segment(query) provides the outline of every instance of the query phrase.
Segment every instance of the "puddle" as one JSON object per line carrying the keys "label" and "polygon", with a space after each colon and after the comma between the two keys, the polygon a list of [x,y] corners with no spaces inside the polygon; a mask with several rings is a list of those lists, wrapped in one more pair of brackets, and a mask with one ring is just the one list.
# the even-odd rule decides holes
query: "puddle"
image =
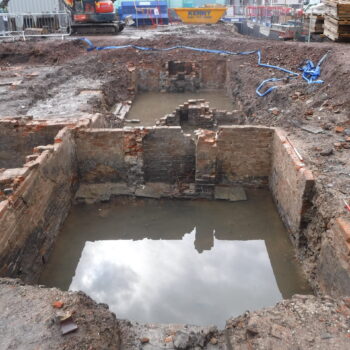
{"label": "puddle", "polygon": [[238,315],[247,311],[273,305],[283,298],[290,298],[294,293],[307,294],[311,293],[308,285],[294,259],[293,250],[285,229],[276,211],[269,192],[264,190],[248,191],[248,201],[234,202],[198,200],[192,201],[119,198],[112,202],[96,205],[78,205],[73,208],[61,232],[49,263],[42,275],[40,283],[68,290],[82,290],[97,301],[107,303],[118,317],[141,322],[182,323],[205,325],[215,324],[222,328],[229,317]]}
{"label": "puddle", "polygon": [[202,91],[196,92],[174,93],[165,93],[151,92],[141,93],[137,95],[133,103],[127,118],[130,119],[139,119],[142,126],[153,126],[157,120],[174,111],[177,107],[190,99],[203,99],[209,102],[211,108],[230,111],[234,109],[234,106],[232,100],[226,96],[225,91],[216,90],[214,91]]}

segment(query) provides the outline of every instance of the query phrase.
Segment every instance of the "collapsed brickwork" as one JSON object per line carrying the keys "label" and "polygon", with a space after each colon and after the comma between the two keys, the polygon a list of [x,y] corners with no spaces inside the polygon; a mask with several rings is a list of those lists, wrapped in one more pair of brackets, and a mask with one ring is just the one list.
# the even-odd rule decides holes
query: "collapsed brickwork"
{"label": "collapsed brickwork", "polygon": [[197,128],[207,128],[211,129],[220,125],[236,125],[242,123],[242,113],[239,111],[229,111],[213,109],[209,107],[209,103],[202,99],[190,100],[181,105],[172,113],[167,115],[160,119],[159,125],[170,126],[187,126]]}

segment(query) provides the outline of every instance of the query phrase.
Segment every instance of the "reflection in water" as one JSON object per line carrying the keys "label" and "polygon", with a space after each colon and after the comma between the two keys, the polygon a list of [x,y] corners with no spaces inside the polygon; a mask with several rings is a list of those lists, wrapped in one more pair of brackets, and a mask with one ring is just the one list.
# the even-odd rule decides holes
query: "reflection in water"
{"label": "reflection in water", "polygon": [[190,323],[203,325],[214,324],[222,326],[225,319],[245,311],[272,305],[284,297],[288,297],[292,294],[310,292],[308,287],[293,259],[293,251],[268,193],[264,191],[249,192],[250,201],[236,203],[205,201],[119,199],[113,203],[87,206],[78,206],[73,209],[66,223],[49,264],[43,274],[41,283],[73,290],[82,290],[99,302],[107,303],[119,318],[126,318],[143,322]]}
{"label": "reflection in water", "polygon": [[173,112],[177,107],[190,99],[203,99],[209,103],[210,108],[214,108],[222,110],[232,111],[234,107],[231,99],[227,97],[224,90],[206,91],[201,90],[197,92],[173,93],[145,92],[137,95],[128,114],[128,119],[138,119],[141,121],[141,125],[146,126],[151,126],[155,125],[155,122],[166,115]]}
{"label": "reflection in water", "polygon": [[229,316],[227,306],[239,312],[277,302],[281,297],[277,287],[264,242],[260,240],[248,241],[221,241],[214,239],[214,248],[199,255],[194,249],[195,230],[190,234],[186,234],[181,241],[155,240],[144,239],[136,242],[130,240],[86,242],[74,277],[70,286],[70,290],[82,290],[98,301],[106,303],[120,315],[139,321],[185,322],[210,324],[213,320],[224,321]]}

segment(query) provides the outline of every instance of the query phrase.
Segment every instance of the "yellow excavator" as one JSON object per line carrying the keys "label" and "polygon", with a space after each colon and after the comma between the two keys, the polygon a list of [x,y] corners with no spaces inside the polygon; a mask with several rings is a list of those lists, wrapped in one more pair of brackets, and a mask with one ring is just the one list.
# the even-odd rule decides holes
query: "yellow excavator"
{"label": "yellow excavator", "polygon": [[[83,34],[81,35],[90,34],[116,34],[123,30],[125,26],[125,22],[120,21],[114,7],[115,0],[60,0],[69,11],[71,13],[72,21],[72,34]],[[2,0],[0,3],[0,9],[6,9],[11,0]]]}

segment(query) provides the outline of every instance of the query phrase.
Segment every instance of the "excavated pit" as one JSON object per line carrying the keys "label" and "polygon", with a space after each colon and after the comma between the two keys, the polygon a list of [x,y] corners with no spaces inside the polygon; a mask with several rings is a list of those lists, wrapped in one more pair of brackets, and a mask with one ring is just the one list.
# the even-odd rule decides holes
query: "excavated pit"
{"label": "excavated pit", "polygon": [[[178,52],[156,56],[131,52],[126,58],[120,54],[114,58],[101,52],[102,60],[89,60],[95,68],[83,69],[80,61],[70,66],[21,69],[0,72],[2,99],[10,108],[1,110],[0,132],[0,276],[17,277],[30,284],[42,283],[63,288],[82,289],[99,302],[107,302],[119,317],[145,322],[172,322],[222,325],[224,320],[247,309],[260,308],[297,293],[311,293],[310,284],[315,294],[347,295],[350,289],[349,248],[349,222],[338,202],[327,208],[328,200],[309,167],[310,158],[300,156],[300,148],[306,153],[300,132],[250,124],[292,125],[300,115],[288,109],[289,98],[278,99],[300,87],[300,83],[283,81],[279,89],[264,100],[255,101],[247,92],[257,87],[255,79],[246,79],[248,75],[266,78],[257,68],[254,58],[199,55]],[[124,248],[140,255],[152,252],[158,244],[162,252],[153,256],[167,254],[161,244],[177,247],[180,252],[188,250],[193,259],[186,266],[196,266],[201,257],[222,247],[227,253],[212,258],[211,272],[202,276],[210,286],[208,299],[198,306],[194,300],[191,288],[199,290],[200,295],[205,294],[205,286],[192,283],[197,278],[190,275],[188,286],[176,279],[176,289],[186,289],[181,316],[177,317],[158,311],[168,297],[166,293],[153,293],[157,298],[146,303],[145,295],[134,312],[110,299],[111,292],[95,288],[92,282],[96,276],[88,275],[90,289],[74,282],[85,278],[92,268],[79,266],[96,250],[107,259],[107,249],[121,253]],[[235,298],[235,272],[227,267],[238,266],[246,256],[232,262],[231,249],[242,253],[250,243],[259,247],[246,258],[253,264],[240,269],[258,274],[251,266],[269,271],[254,278],[254,286],[238,278],[240,284]],[[126,297],[128,290],[118,289],[119,276],[105,269],[101,274],[104,282]],[[261,299],[243,304],[244,296],[265,286],[271,287]],[[154,288],[174,272],[157,270],[149,278]],[[224,288],[211,277],[222,273],[229,284]],[[258,116],[265,100],[269,108],[280,102],[280,108],[263,111],[263,117]],[[121,261],[116,253],[108,263],[130,265],[129,260]],[[49,78],[48,88],[35,84],[39,78]],[[142,308],[157,304],[146,318]],[[254,263],[259,251],[265,264]],[[305,101],[302,94],[295,94],[293,101]],[[282,118],[294,113],[293,120],[284,122]],[[132,283],[133,278],[126,273],[123,281]],[[7,117],[9,112],[23,116],[14,118]],[[179,213],[184,215],[182,223],[178,224]],[[218,296],[217,292],[227,293],[226,297]],[[194,249],[200,245],[201,254]],[[159,218],[152,222],[152,214]],[[268,198],[266,203],[259,196]]]}
{"label": "excavated pit", "polygon": [[[174,213],[166,213],[165,218],[170,215],[177,218],[176,211],[193,204],[199,213],[190,226],[178,235],[190,234],[200,221],[215,222],[223,210],[230,219],[230,210],[244,210],[237,216],[237,223],[249,222],[253,228],[255,219],[257,227],[271,227],[270,234],[279,235],[282,241],[287,237],[282,225],[272,234],[273,220],[269,222],[268,202],[258,204],[259,195],[254,201],[254,195],[246,202],[246,191],[270,188],[280,215],[291,235],[292,241],[298,245],[300,227],[309,220],[309,208],[313,193],[314,179],[301,161],[281,130],[256,126],[217,126],[213,130],[200,129],[191,134],[186,134],[180,126],[167,126],[114,129],[76,127],[65,128],[56,135],[53,146],[36,147],[33,155],[27,156],[27,163],[8,178],[6,184],[10,191],[5,193],[2,208],[8,242],[1,255],[4,275],[19,276],[29,282],[37,281],[46,263],[50,261],[51,252],[56,243],[58,231],[68,214],[72,203],[95,203],[108,201],[120,196],[129,196],[147,198],[171,198],[187,200],[222,200],[227,202],[179,202]],[[202,106],[202,102],[192,101],[187,105],[188,121],[195,115],[205,119],[215,117],[215,113]],[[234,220],[223,229],[226,233],[235,232]],[[291,283],[291,288],[301,292],[306,284]],[[249,239],[252,233],[247,227],[247,232],[240,232],[242,239]],[[201,213],[200,206],[204,203],[211,209]],[[279,288],[283,296],[291,295],[290,291]],[[270,240],[259,231],[258,236],[265,241]],[[98,231],[103,241],[105,236],[102,227]],[[211,232],[220,235],[218,227],[213,227]],[[259,223],[259,215],[266,220],[264,224]],[[76,233],[70,232],[69,237],[77,237]],[[198,114],[203,108],[207,115]],[[12,248],[11,240],[18,243]],[[230,202],[243,200],[242,204]],[[170,220],[164,219],[165,225]],[[292,255],[289,249],[288,258]],[[281,261],[273,266],[280,265]],[[65,288],[69,286],[58,285]],[[13,225],[17,228],[14,232]]]}

